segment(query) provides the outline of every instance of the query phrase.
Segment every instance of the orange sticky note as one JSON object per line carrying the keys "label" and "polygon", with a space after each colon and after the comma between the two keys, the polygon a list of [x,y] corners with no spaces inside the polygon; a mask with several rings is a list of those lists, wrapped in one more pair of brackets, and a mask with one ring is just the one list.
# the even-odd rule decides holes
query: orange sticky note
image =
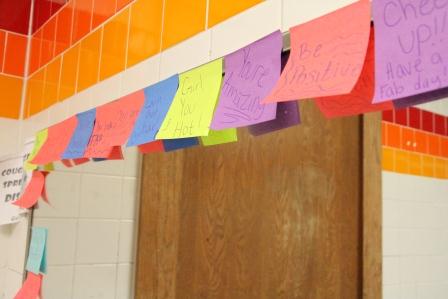
{"label": "orange sticky note", "polygon": [[374,70],[375,63],[374,38],[374,31],[372,26],[366,58],[359,80],[350,94],[338,96],[319,98],[315,99],[317,105],[324,115],[329,118],[354,115],[371,112],[385,110],[390,110],[394,108],[392,102],[390,101],[377,104],[373,104],[375,75]]}
{"label": "orange sticky note", "polygon": [[43,278],[41,274],[35,274],[31,272],[28,272],[27,277],[22,287],[15,296],[14,299],[35,299],[39,298],[42,282],[42,278]]}
{"label": "orange sticky note", "polygon": [[158,140],[144,144],[138,146],[138,150],[143,154],[159,152],[164,152],[164,148],[163,141],[161,140]]}
{"label": "orange sticky note", "polygon": [[84,157],[91,158],[108,158],[111,151],[111,147],[123,145],[129,137],[144,102],[144,90],[139,91],[134,93],[120,99],[97,108],[96,120],[92,135],[84,155]]}
{"label": "orange sticky note", "polygon": [[50,163],[56,161],[60,161],[62,155],[67,147],[76,128],[78,122],[76,117],[74,116],[62,122],[52,126],[48,128],[48,134],[47,138],[45,142],[31,162],[32,164],[42,165]]}
{"label": "orange sticky note", "polygon": [[13,204],[23,208],[27,208],[28,209],[35,205],[44,190],[46,173],[39,171],[33,171],[31,180],[25,189],[23,193],[17,201],[13,202]]}
{"label": "orange sticky note", "polygon": [[265,103],[280,102],[344,94],[350,93],[354,87],[360,75],[364,62],[369,38],[370,24],[370,1],[362,0],[311,21],[297,26],[290,29],[291,45],[290,58],[279,80],[271,93],[263,102]]}

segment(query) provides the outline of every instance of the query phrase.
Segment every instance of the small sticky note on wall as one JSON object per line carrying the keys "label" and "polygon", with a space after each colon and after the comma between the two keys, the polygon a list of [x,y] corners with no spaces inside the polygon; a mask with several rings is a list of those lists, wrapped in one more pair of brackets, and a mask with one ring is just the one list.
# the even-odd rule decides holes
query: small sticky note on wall
{"label": "small sticky note on wall", "polygon": [[33,227],[28,257],[26,266],[26,270],[35,274],[46,273],[47,271],[46,246],[48,231],[46,228],[37,227]]}

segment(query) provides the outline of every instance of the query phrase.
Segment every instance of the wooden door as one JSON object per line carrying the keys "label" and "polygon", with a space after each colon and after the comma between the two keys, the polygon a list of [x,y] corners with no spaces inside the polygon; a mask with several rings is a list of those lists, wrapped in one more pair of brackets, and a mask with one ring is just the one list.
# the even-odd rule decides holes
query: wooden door
{"label": "wooden door", "polygon": [[[372,209],[379,200],[380,175],[377,132],[379,124],[378,116],[374,118],[368,131],[362,116],[332,120],[325,120],[312,103],[301,103],[302,125],[256,138],[249,135],[246,130],[240,130],[238,143],[205,148],[200,147],[169,153],[145,155],[143,164],[136,283],[136,299],[219,299],[274,299],[278,298],[317,299],[348,299],[363,298],[380,298],[381,287],[380,246],[379,209]],[[363,159],[365,137],[369,138],[369,152],[375,157]],[[369,170],[369,179],[366,185],[363,173],[365,163],[375,164]],[[375,215],[364,215],[364,206],[375,211]],[[365,219],[369,219],[371,226],[364,224]],[[370,197],[368,205],[362,201]]]}

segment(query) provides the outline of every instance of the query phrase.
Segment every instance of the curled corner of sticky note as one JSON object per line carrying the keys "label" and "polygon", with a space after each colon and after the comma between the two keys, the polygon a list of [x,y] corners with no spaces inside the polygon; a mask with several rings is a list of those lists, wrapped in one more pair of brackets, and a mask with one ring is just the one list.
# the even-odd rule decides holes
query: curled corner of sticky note
{"label": "curled corner of sticky note", "polygon": [[[13,203],[15,205],[24,208],[28,209],[34,206],[37,202],[39,198],[43,195],[42,192],[45,191],[45,178],[47,173],[39,171],[33,171],[30,183],[28,185],[25,189],[23,193],[18,200]],[[46,198],[46,194],[45,195]]]}

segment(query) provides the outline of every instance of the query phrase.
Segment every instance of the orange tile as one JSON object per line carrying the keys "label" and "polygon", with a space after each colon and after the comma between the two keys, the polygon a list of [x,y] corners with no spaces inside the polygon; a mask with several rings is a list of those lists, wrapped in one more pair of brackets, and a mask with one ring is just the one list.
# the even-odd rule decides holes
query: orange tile
{"label": "orange tile", "polygon": [[4,67],[3,71],[8,74],[19,76],[24,76],[24,68],[25,58],[27,43],[27,37],[23,35],[19,35],[14,33],[8,32],[7,35],[7,40],[5,56]]}
{"label": "orange tile", "polygon": [[70,3],[61,9],[61,11],[57,15],[56,26],[55,51],[55,55],[59,54],[70,47],[71,43],[72,28],[73,18],[73,7]]}
{"label": "orange tile", "polygon": [[448,138],[444,137],[441,137],[441,155],[446,158],[448,158]]}
{"label": "orange tile", "polygon": [[401,127],[393,124],[387,124],[387,146],[398,148],[402,147],[401,146]]}
{"label": "orange tile", "polygon": [[435,172],[434,169],[434,158],[430,156],[424,155],[422,155],[422,175],[425,176],[430,177],[434,177]]}
{"label": "orange tile", "polygon": [[79,52],[80,46],[76,45],[69,50],[63,54],[61,70],[61,74],[59,86],[58,100],[60,101],[67,98],[71,96],[75,93],[76,89],[77,76],[78,68]]}
{"label": "orange tile", "polygon": [[5,51],[6,39],[6,35],[5,31],[0,30],[0,72],[3,71],[3,59]]}
{"label": "orange tile", "polygon": [[442,179],[446,178],[446,168],[445,159],[443,159],[435,158],[434,163],[435,178],[436,177]]}
{"label": "orange tile", "polygon": [[61,64],[61,58],[59,57],[46,66],[46,73],[44,89],[43,96],[43,110],[51,106],[57,102],[59,83]]}
{"label": "orange tile", "polygon": [[414,130],[407,128],[403,127],[402,129],[401,127],[401,148],[404,150],[413,151],[414,149],[413,145],[414,143]]}
{"label": "orange tile", "polygon": [[27,95],[29,103],[28,111],[27,115],[32,116],[37,113],[43,110],[43,96],[45,77],[45,68],[42,68],[29,78],[28,83],[29,87],[28,90],[29,94]]}
{"label": "orange tile", "polygon": [[428,135],[426,132],[415,130],[414,133],[414,140],[416,147],[415,146],[415,151],[422,153],[426,153],[428,152],[427,148],[428,143],[427,138],[428,140]]}
{"label": "orange tile", "polygon": [[428,153],[435,156],[440,155],[440,149],[441,137],[437,135],[432,134],[428,134]]}
{"label": "orange tile", "polygon": [[42,30],[40,29],[34,33],[31,39],[30,57],[29,64],[29,74],[32,74],[39,69],[40,63],[41,52],[42,36]]}
{"label": "orange tile", "polygon": [[126,61],[126,51],[129,17],[129,9],[127,9],[122,12],[111,19],[111,21],[107,22],[103,30],[103,39],[100,69],[100,81],[124,70]]}
{"label": "orange tile", "polygon": [[162,49],[166,49],[196,34],[205,30],[206,8],[207,0],[198,0],[194,1],[188,0],[165,0],[164,17],[164,23],[162,41]]}
{"label": "orange tile", "polygon": [[422,175],[422,167],[421,154],[417,153],[413,153],[411,152],[407,155],[409,155],[409,173],[413,175],[418,175],[418,176]]}
{"label": "orange tile", "polygon": [[93,9],[92,29],[93,28],[95,28],[100,25],[110,17],[114,15],[115,14],[116,4],[116,0],[110,0],[106,1],[102,0],[94,0]]}
{"label": "orange tile", "polygon": [[396,150],[395,153],[395,171],[401,173],[405,173],[405,174],[409,173],[409,152],[400,150]]}
{"label": "orange tile", "polygon": [[117,12],[127,5],[128,4],[134,0],[117,0],[116,6],[116,10]]}
{"label": "orange tile", "polygon": [[209,0],[209,8],[208,23],[208,27],[211,27],[249,8],[259,3],[263,2],[263,0],[240,0],[236,1],[220,0]]}
{"label": "orange tile", "polygon": [[394,171],[394,149],[385,147],[383,145],[382,150],[382,169],[386,171]]}
{"label": "orange tile", "polygon": [[387,143],[386,144],[387,136],[387,124],[384,122],[382,122],[381,125],[381,129],[382,129],[381,133],[382,141],[382,145],[386,145]]}
{"label": "orange tile", "polygon": [[91,24],[93,9],[93,0],[74,0],[73,26],[72,31],[72,44],[78,41],[89,33],[91,29]]}
{"label": "orange tile", "polygon": [[46,23],[43,27],[42,43],[41,48],[41,55],[40,64],[41,68],[43,66],[52,60],[54,56],[55,45],[56,25],[56,18],[52,18],[51,20]]}
{"label": "orange tile", "polygon": [[102,26],[99,29],[90,34],[84,39],[81,41],[80,45],[79,66],[77,84],[77,91],[83,90],[98,82],[99,66],[100,52],[101,48],[102,32]]}
{"label": "orange tile", "polygon": [[130,14],[131,13],[128,45],[127,62],[127,67],[134,65],[160,52],[161,44],[162,19],[163,7],[163,0],[138,0],[132,4]]}
{"label": "orange tile", "polygon": [[15,119],[19,119],[20,115],[21,98],[23,82],[23,79],[9,76],[5,75],[0,75],[0,90],[2,91],[2,95],[0,98],[0,117],[10,118]]}
{"label": "orange tile", "polygon": [[448,159],[444,159],[445,176],[445,177],[443,178],[448,179]]}

